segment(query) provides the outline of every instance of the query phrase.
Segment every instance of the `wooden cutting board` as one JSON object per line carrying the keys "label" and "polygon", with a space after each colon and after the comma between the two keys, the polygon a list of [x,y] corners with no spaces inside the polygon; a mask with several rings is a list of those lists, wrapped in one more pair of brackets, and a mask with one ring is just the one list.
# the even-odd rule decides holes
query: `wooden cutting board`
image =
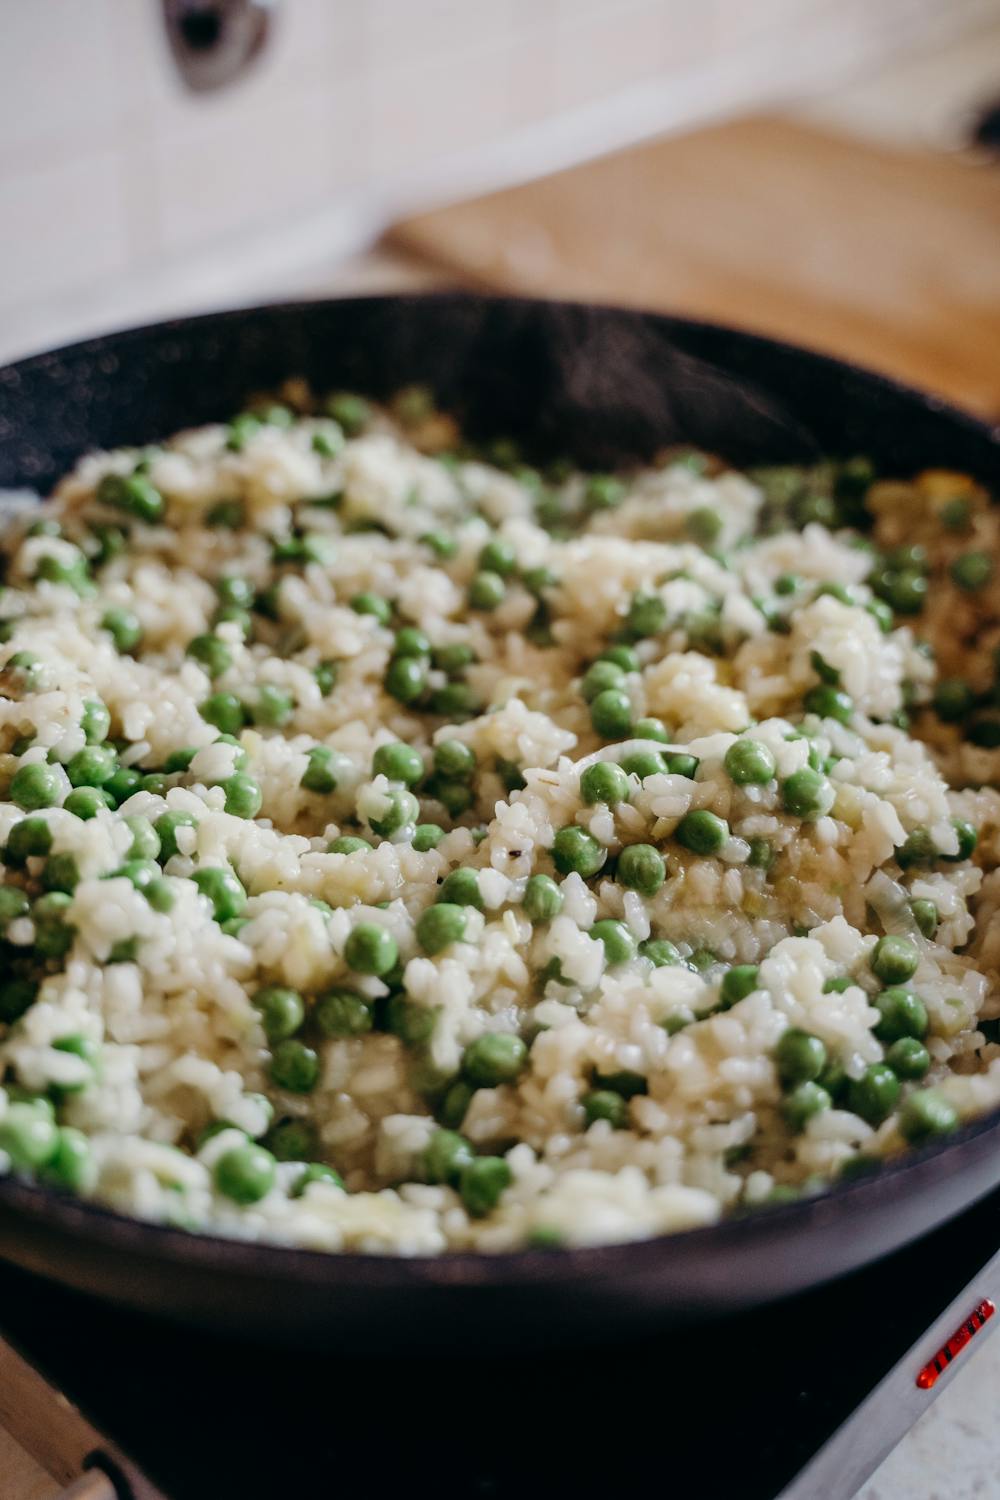
{"label": "wooden cutting board", "polygon": [[758,117],[646,144],[516,188],[410,218],[392,229],[388,243],[475,284],[513,291],[607,300],[682,312],[784,337],[869,365],[931,389],[983,415],[1000,418],[1000,163],[984,164],[960,155],[879,147],[778,118]]}

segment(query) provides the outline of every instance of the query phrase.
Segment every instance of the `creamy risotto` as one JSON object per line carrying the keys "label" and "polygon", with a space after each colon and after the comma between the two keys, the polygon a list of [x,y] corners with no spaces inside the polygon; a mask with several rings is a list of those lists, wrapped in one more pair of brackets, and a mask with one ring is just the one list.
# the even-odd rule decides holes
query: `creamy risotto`
{"label": "creamy risotto", "polygon": [[152,447],[87,455],[43,507],[23,508],[6,529],[0,626],[0,1168],[158,1222],[304,1246],[410,1254],[629,1240],[697,1225],[807,1193],[942,1135],[999,1102],[1000,703],[994,654],[1000,639],[997,520],[982,489],[959,473],[878,478],[864,460],[738,474],[713,457],[675,449],[645,469],[613,475],[527,467],[509,441],[474,450],[416,387],[382,410],[348,394],[317,401],[295,384],[285,399]]}

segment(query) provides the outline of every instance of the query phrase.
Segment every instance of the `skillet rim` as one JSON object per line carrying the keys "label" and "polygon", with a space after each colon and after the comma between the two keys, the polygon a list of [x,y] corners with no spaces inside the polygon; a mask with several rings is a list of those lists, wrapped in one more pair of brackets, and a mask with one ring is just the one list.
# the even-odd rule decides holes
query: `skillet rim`
{"label": "skillet rim", "polygon": [[[963,1158],[968,1166],[1000,1130],[1000,1105],[936,1144],[908,1150],[867,1177],[833,1184],[807,1198],[721,1219],[715,1224],[603,1245],[502,1251],[445,1251],[428,1255],[319,1250],[189,1231],[135,1217],[15,1176],[0,1178],[0,1211],[108,1250],[149,1257],[170,1266],[249,1275],[268,1274],[278,1282],[337,1287],[422,1285],[491,1287],[538,1284],[557,1279],[600,1279],[626,1269],[633,1274],[668,1268],[671,1254],[678,1260],[727,1247],[748,1254],[753,1243],[788,1238],[797,1231],[832,1226],[878,1205],[881,1210],[929,1192]],[[53,349],[36,351],[0,367],[0,393],[18,384],[21,374],[65,361],[101,355],[153,336],[181,334],[244,319],[278,320],[332,305],[396,306],[477,304],[567,309],[608,314],[656,324],[665,330],[734,340],[750,350],[771,351],[833,374],[850,375],[873,393],[887,392],[913,405],[915,416],[928,411],[1000,451],[1000,422],[990,423],[939,396],[882,373],[809,347],[732,325],[617,303],[448,290],[280,300],[165,319],[99,334]],[[909,1242],[961,1211],[959,1206],[902,1241]],[[966,1207],[991,1189],[985,1188],[967,1199]]]}

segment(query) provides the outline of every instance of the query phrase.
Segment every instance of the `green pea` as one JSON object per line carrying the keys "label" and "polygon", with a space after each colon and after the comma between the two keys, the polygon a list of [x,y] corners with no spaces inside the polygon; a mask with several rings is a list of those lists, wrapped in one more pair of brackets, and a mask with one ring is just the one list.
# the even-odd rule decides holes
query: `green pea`
{"label": "green pea", "polygon": [[920,956],[918,949],[912,942],[904,937],[893,935],[888,935],[879,939],[872,951],[870,959],[871,968],[878,978],[891,985],[901,984],[913,976],[919,966]]}
{"label": "green pea", "polygon": [[612,919],[601,919],[590,928],[589,937],[602,943],[607,964],[612,965],[629,961],[637,955],[637,945],[629,929],[623,922]]}
{"label": "green pea", "polygon": [[320,1064],[318,1054],[311,1048],[294,1038],[289,1038],[277,1044],[273,1049],[270,1066],[270,1077],[277,1087],[293,1093],[308,1093],[314,1089],[319,1080]]}
{"label": "green pea", "polygon": [[197,821],[193,815],[185,811],[170,809],[160,815],[155,821],[153,828],[159,842],[159,856],[161,863],[165,863],[178,852],[176,835],[179,828],[184,827],[197,828]]}
{"label": "green pea", "polygon": [[112,637],[118,651],[123,654],[133,652],[139,645],[142,639],[142,627],[138,618],[132,611],[117,607],[106,611],[100,620],[101,628],[108,631]]}
{"label": "green pea", "polygon": [[110,780],[117,768],[117,754],[110,747],[91,745],[79,751],[71,758],[66,767],[66,772],[73,787],[86,786],[102,787]]}
{"label": "green pea", "polygon": [[234,694],[220,691],[212,694],[199,705],[199,714],[203,719],[225,733],[235,735],[242,729],[245,721],[245,713],[242,703]]}
{"label": "green pea", "polygon": [[159,857],[161,850],[161,841],[153,825],[147,818],[139,816],[131,816],[123,819],[132,836],[132,841],[126,856],[130,860],[154,860]]}
{"label": "green pea", "polygon": [[483,1217],[497,1206],[504,1190],[511,1184],[512,1174],[508,1163],[502,1157],[482,1156],[475,1159],[462,1171],[459,1187],[460,1196],[467,1211],[472,1217]]}
{"label": "green pea", "polygon": [[66,893],[53,891],[35,901],[30,912],[35,928],[35,953],[42,958],[58,958],[64,956],[73,944],[75,930],[67,921],[67,911],[72,898]]}
{"label": "green pea", "polygon": [[215,1162],[212,1172],[214,1185],[221,1194],[242,1205],[249,1205],[259,1202],[272,1190],[276,1180],[275,1157],[262,1146],[248,1142],[226,1152]]}
{"label": "green pea", "polygon": [[368,819],[372,831],[380,837],[388,838],[410,824],[415,825],[419,812],[419,805],[416,798],[408,790],[392,789],[386,795],[386,808],[379,817]]}
{"label": "green pea", "polygon": [[929,1052],[918,1038],[912,1035],[900,1037],[889,1046],[886,1053],[885,1061],[901,1080],[921,1080],[929,1070],[931,1062]]}
{"label": "green pea", "polygon": [[481,549],[478,559],[479,569],[499,575],[502,579],[508,577],[517,570],[517,556],[512,546],[501,539],[495,537]]}
{"label": "green pea", "polygon": [[225,795],[225,811],[234,817],[253,819],[261,809],[263,798],[260,786],[254,779],[245,774],[237,772],[220,783]]}
{"label": "green pea", "polygon": [[797,1028],[790,1028],[782,1034],[775,1049],[775,1060],[782,1083],[789,1086],[817,1079],[823,1071],[827,1061],[827,1049],[819,1037]]}
{"label": "green pea", "polygon": [[331,693],[337,682],[339,673],[338,663],[331,660],[323,660],[313,670],[313,674],[322,697],[326,697]]}
{"label": "green pea", "polygon": [[929,900],[920,898],[909,901],[910,909],[918,928],[923,936],[930,940],[934,938],[939,924],[939,914],[936,904]]}
{"label": "green pea", "polygon": [[111,878],[122,877],[128,879],[135,888],[142,890],[154,880],[158,878],[160,873],[159,867],[153,860],[145,859],[129,859],[120,868],[112,872]]}
{"label": "green pea", "polygon": [[312,1183],[321,1182],[330,1184],[343,1190],[344,1186],[343,1178],[334,1169],[323,1163],[309,1163],[297,1178],[291,1189],[290,1194],[291,1198],[301,1198]]}
{"label": "green pea", "polygon": [[729,824],[724,820],[706,809],[697,809],[686,814],[677,826],[674,835],[679,844],[696,854],[706,856],[719,854],[730,836]]}
{"label": "green pea", "polygon": [[622,850],[617,863],[616,877],[619,883],[647,897],[654,896],[666,880],[666,863],[657,849],[649,844],[635,844],[627,846]]}
{"label": "green pea", "polygon": [[690,538],[703,547],[710,547],[718,540],[723,528],[723,520],[717,511],[709,507],[700,507],[688,513],[685,519],[685,530]]}
{"label": "green pea", "polygon": [[429,1042],[436,1025],[438,1013],[437,1008],[429,1008],[412,1001],[403,993],[391,995],[385,1009],[385,1025],[387,1030],[398,1037],[409,1047],[419,1047]]}
{"label": "green pea", "polygon": [[252,584],[244,577],[237,575],[224,575],[216,581],[216,590],[221,604],[247,610],[252,607],[255,596],[255,590]]}
{"label": "green pea", "polygon": [[6,1152],[14,1169],[20,1171],[36,1171],[52,1159],[58,1146],[58,1129],[45,1112],[31,1104],[15,1102],[9,1106],[0,1123],[0,1150]]}
{"label": "green pea", "polygon": [[594,510],[608,510],[617,508],[626,494],[623,482],[609,474],[594,474],[589,477],[585,489],[584,500],[588,508]]}
{"label": "green pea", "polygon": [[825,776],[809,765],[793,773],[783,782],[781,788],[783,804],[787,811],[802,819],[817,818],[829,812],[835,799],[834,790]]}
{"label": "green pea", "polygon": [[430,705],[432,712],[453,722],[470,717],[481,711],[481,704],[470,684],[463,682],[452,682],[432,693]]}
{"label": "green pea", "polygon": [[[641,665],[638,655],[632,647],[624,644],[612,645],[601,653],[597,661],[605,661],[614,664],[624,673],[637,672],[641,670]],[[609,683],[610,687],[621,683]]]}
{"label": "green pea", "polygon": [[666,772],[666,761],[662,755],[654,751],[635,752],[623,758],[620,763],[621,769],[628,775],[635,775],[642,781],[653,775]]}
{"label": "green pea", "polygon": [[270,727],[284,727],[293,716],[295,707],[294,700],[290,694],[272,684],[264,683],[259,686],[250,710],[254,724]]}
{"label": "green pea", "polygon": [[445,835],[445,830],[438,825],[431,823],[423,823],[416,826],[412,840],[412,846],[415,851],[421,853],[427,852],[437,847]]}
{"label": "green pea", "polygon": [[632,732],[634,737],[646,739],[665,744],[669,742],[669,736],[662,720],[654,717],[642,717],[635,722]]}
{"label": "green pea", "polygon": [[506,585],[500,573],[492,570],[481,570],[475,574],[469,585],[468,594],[468,603],[471,608],[489,612],[499,607],[506,595]]}
{"label": "green pea", "polygon": [[682,776],[688,779],[695,779],[696,773],[700,763],[698,758],[686,753],[674,753],[666,757],[666,767],[669,774]]}
{"label": "green pea", "polygon": [[42,763],[34,762],[19,767],[11,781],[9,791],[10,800],[25,811],[31,811],[56,805],[61,800],[62,788],[61,780],[55,768]]}
{"label": "green pea", "polygon": [[408,626],[397,630],[394,641],[393,655],[398,656],[428,657],[432,649],[430,640],[423,631],[415,627]]}
{"label": "green pea", "polygon": [[992,580],[994,569],[993,560],[987,552],[973,551],[961,555],[952,562],[949,570],[952,579],[959,588],[965,591],[977,591]]}
{"label": "green pea", "polygon": [[340,836],[332,841],[328,846],[328,853],[348,855],[361,851],[370,851],[373,846],[365,839],[353,836]]}
{"label": "green pea", "polygon": [[338,785],[333,751],[327,746],[315,745],[308,752],[308,765],[301,778],[300,784],[303,788],[316,794],[324,795],[333,792]]}
{"label": "green pea", "polygon": [[351,969],[359,973],[381,976],[389,972],[398,962],[398,947],[395,939],[388,930],[372,923],[362,923],[353,928],[347,940],[344,953],[345,960]]}
{"label": "green pea", "polygon": [[88,744],[99,744],[105,740],[110,730],[111,716],[103,702],[91,699],[85,701],[81,718],[81,726]]}
{"label": "green pea", "polygon": [[232,653],[225,642],[213,634],[203,634],[193,638],[188,644],[186,654],[203,666],[209,677],[213,679],[226,671],[232,664]]}
{"label": "green pea", "polygon": [[57,1139],[54,1152],[39,1170],[40,1179],[54,1187],[82,1194],[91,1190],[97,1176],[89,1140],[82,1132],[71,1127],[60,1127],[57,1132]]}
{"label": "green pea", "polygon": [[889,633],[893,629],[894,623],[893,611],[890,605],[881,599],[875,598],[864,605],[865,610],[874,617],[883,633]]}
{"label": "green pea", "polygon": [[582,774],[580,781],[580,790],[583,801],[589,805],[601,803],[613,806],[628,799],[629,787],[627,775],[621,767],[612,762],[599,761],[587,767]]}
{"label": "green pea", "polygon": [[418,540],[425,545],[439,558],[443,560],[453,557],[457,551],[457,541],[442,531],[433,531],[423,534]]}
{"label": "green pea", "polygon": [[607,1121],[613,1129],[626,1129],[629,1123],[629,1110],[628,1101],[619,1094],[611,1090],[602,1089],[589,1091],[581,1100],[587,1128],[599,1120]]}
{"label": "green pea", "polygon": [[481,912],[484,908],[483,900],[480,893],[478,871],[466,868],[460,868],[451,872],[446,878],[439,889],[438,898],[440,902],[474,907]]}
{"label": "green pea", "polygon": [[463,1080],[457,1080],[447,1091],[438,1110],[438,1118],[445,1127],[456,1130],[460,1127],[466,1115],[475,1091],[471,1085]]}
{"label": "green pea", "polygon": [[371,1005],[364,997],[349,989],[337,988],[327,992],[318,999],[313,1016],[322,1035],[332,1038],[342,1038],[362,1035],[372,1029],[373,1019]]}
{"label": "green pea", "polygon": [[25,978],[15,978],[0,982],[0,1021],[11,1026],[24,1015],[34,1002],[37,997],[39,986],[36,982]]}
{"label": "green pea", "polygon": [[789,1127],[795,1134],[803,1131],[811,1118],[832,1106],[832,1100],[828,1092],[820,1085],[813,1081],[806,1081],[799,1084],[786,1095],[782,1104],[782,1112]]}
{"label": "green pea", "polygon": [[625,630],[634,639],[646,638],[657,634],[664,629],[667,622],[667,608],[661,596],[657,594],[637,592],[632,597],[625,621]]}
{"label": "green pea", "polygon": [[776,763],[773,755],[765,745],[751,739],[741,739],[735,741],[727,750],[724,760],[724,767],[731,780],[738,785],[751,784],[765,784],[775,776]]}
{"label": "green pea", "polygon": [[169,912],[173,907],[176,899],[174,890],[170,880],[163,877],[157,877],[147,883],[143,892],[150,906],[157,911],[163,913]]}
{"label": "green pea", "polygon": [[80,873],[75,856],[70,853],[60,853],[49,856],[42,876],[43,884],[47,890],[54,891],[73,892],[80,879]]}
{"label": "green pea", "polygon": [[314,1155],[318,1148],[318,1141],[315,1128],[310,1121],[302,1119],[286,1119],[270,1129],[265,1139],[265,1143],[277,1161],[303,1161]]}
{"label": "green pea", "polygon": [[554,864],[559,873],[565,875],[576,873],[587,879],[597,874],[605,864],[608,852],[593,835],[575,824],[557,831],[551,851]]}
{"label": "green pea", "polygon": [[928,585],[926,576],[921,572],[912,569],[894,570],[890,569],[879,575],[873,575],[871,585],[896,613],[907,614],[919,613],[926,600]]}
{"label": "green pea", "polygon": [[918,1145],[953,1132],[958,1124],[959,1118],[956,1110],[943,1096],[932,1089],[914,1091],[904,1101],[900,1110],[899,1123],[900,1132],[910,1144]]}
{"label": "green pea", "polygon": [[469,745],[457,740],[446,740],[435,745],[433,756],[434,769],[448,779],[467,780],[474,775],[477,763],[475,754]]}
{"label": "green pea", "polygon": [[463,1058],[463,1074],[474,1087],[495,1087],[514,1081],[522,1071],[527,1059],[527,1049],[523,1041],[516,1035],[502,1032],[487,1032],[477,1038],[466,1048]]}
{"label": "green pea", "polygon": [[11,922],[27,914],[29,907],[29,901],[26,893],[16,886],[0,886],[0,929],[5,928]]}
{"label": "green pea", "polygon": [[892,1068],[886,1064],[878,1063],[869,1066],[861,1077],[851,1081],[848,1091],[848,1105],[851,1111],[858,1115],[874,1128],[881,1124],[892,1112],[899,1098],[900,1082]]}
{"label": "green pea", "polygon": [[465,935],[466,907],[454,901],[439,901],[433,906],[429,906],[417,918],[417,941],[424,953],[435,954],[441,953],[454,942],[461,942]]}
{"label": "green pea", "polygon": [[958,848],[956,854],[940,856],[947,862],[959,862],[971,857],[978,844],[978,835],[976,829],[968,821],[954,817],[951,821],[958,840]]}
{"label": "green pea", "polygon": [[825,718],[831,718],[845,724],[849,723],[854,711],[853,700],[841,690],[826,683],[808,690],[803,701],[806,712]]}
{"label": "green pea", "polygon": [[591,702],[602,692],[613,689],[620,690],[625,680],[625,673],[619,664],[605,659],[600,659],[592,664],[582,679],[580,686],[581,694],[585,701]]}
{"label": "green pea", "polygon": [[757,965],[735,965],[729,969],[723,977],[720,987],[720,1009],[727,1010],[757,989],[759,971]]}
{"label": "green pea", "polygon": [[326,413],[335,420],[348,437],[356,437],[368,424],[372,415],[370,403],[360,396],[352,393],[341,392],[330,395],[325,402]]}
{"label": "green pea", "polygon": [[102,504],[124,512],[148,524],[155,524],[163,518],[165,507],[164,498],[151,482],[142,473],[134,473],[127,476],[107,473],[98,484],[97,499]]}
{"label": "green pea", "polygon": [[408,704],[416,702],[423,694],[427,685],[427,672],[423,659],[414,657],[397,657],[391,661],[385,673],[384,686],[387,693],[401,703]]}
{"label": "green pea", "polygon": [[8,865],[17,866],[23,865],[29,858],[46,856],[50,852],[52,843],[52,833],[47,823],[40,817],[27,817],[13,826],[8,836],[8,841],[4,850],[4,860]]}
{"label": "green pea", "polygon": [[373,617],[380,626],[385,627],[389,625],[393,612],[391,603],[384,598],[372,592],[364,591],[353,596],[350,601],[350,606],[353,611],[360,615]]}
{"label": "green pea", "polygon": [[648,960],[654,967],[673,966],[678,965],[682,962],[680,953],[674,944],[665,939],[648,939],[639,944],[639,955]]}
{"label": "green pea", "polygon": [[207,897],[212,905],[216,921],[222,923],[240,915],[246,905],[247,897],[243,886],[231,870],[221,867],[209,867],[196,870],[191,877],[200,892]]}
{"label": "green pea", "polygon": [[87,821],[98,815],[99,810],[113,806],[113,800],[104,788],[85,786],[74,789],[68,794],[63,803],[63,809],[83,821]]}
{"label": "green pea", "polygon": [[562,893],[557,883],[549,876],[542,874],[530,876],[526,884],[523,901],[524,913],[534,925],[553,920],[561,911],[563,903]]}
{"label": "green pea", "polygon": [[298,991],[281,985],[269,985],[257,991],[253,998],[254,1007],[260,1012],[262,1026],[269,1042],[276,1043],[294,1035],[301,1027],[305,1018],[305,1004]]}
{"label": "green pea", "polygon": [[413,786],[420,780],[424,772],[423,761],[419,751],[411,746],[401,742],[392,742],[381,746],[375,752],[372,763],[372,773],[384,775],[391,781],[401,782],[407,786]]}
{"label": "green pea", "polygon": [[920,1040],[927,1034],[929,1023],[926,1007],[917,995],[909,991],[897,988],[884,990],[874,999],[873,1003],[881,1018],[874,1028],[875,1035],[883,1042],[890,1043],[904,1037],[912,1037]]}
{"label": "green pea", "polygon": [[465,1138],[453,1130],[439,1129],[432,1134],[425,1150],[423,1159],[424,1175],[429,1183],[457,1186],[464,1171],[475,1159],[473,1149]]}
{"label": "green pea", "polygon": [[92,594],[93,588],[89,579],[88,561],[80,555],[65,563],[51,554],[45,554],[40,557],[35,575],[36,580],[67,586],[82,594]]}
{"label": "green pea", "polygon": [[619,689],[606,689],[598,694],[591,702],[590,707],[591,722],[596,733],[608,740],[623,739],[629,735],[632,722],[632,706],[627,694]]}

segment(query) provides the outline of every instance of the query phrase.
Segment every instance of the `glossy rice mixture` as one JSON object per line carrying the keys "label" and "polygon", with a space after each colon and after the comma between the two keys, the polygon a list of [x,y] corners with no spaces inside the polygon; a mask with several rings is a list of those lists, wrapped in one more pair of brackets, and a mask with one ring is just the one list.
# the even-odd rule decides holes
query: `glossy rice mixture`
{"label": "glossy rice mixture", "polygon": [[380,411],[349,395],[318,402],[294,384],[287,400],[146,449],[93,454],[6,532],[0,634],[0,1166],[154,1221],[312,1247],[410,1254],[638,1239],[806,1193],[943,1134],[1000,1101],[1000,922],[1000,722],[994,653],[1000,638],[997,520],[985,493],[961,474],[876,479],[866,461],[740,474],[698,453],[673,451],[649,468],[618,476],[526,468],[510,442],[475,452],[417,388]]}

